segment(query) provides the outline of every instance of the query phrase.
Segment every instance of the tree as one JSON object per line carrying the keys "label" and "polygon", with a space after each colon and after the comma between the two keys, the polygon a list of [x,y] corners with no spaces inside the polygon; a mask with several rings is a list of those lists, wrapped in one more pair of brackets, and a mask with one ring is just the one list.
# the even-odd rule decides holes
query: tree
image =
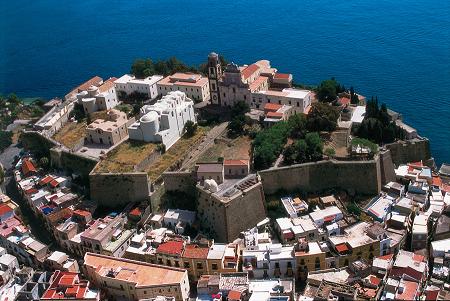
{"label": "tree", "polygon": [[3,168],[0,164],[0,184],[3,184],[5,177],[5,173]]}
{"label": "tree", "polygon": [[350,87],[350,103],[355,105],[359,103],[359,98],[357,94],[355,92],[353,87]]}
{"label": "tree", "polygon": [[46,169],[49,165],[49,159],[46,157],[41,157],[39,161],[39,165],[43,168]]}
{"label": "tree", "polygon": [[197,124],[190,120],[189,120],[185,123],[184,128],[184,130],[187,136],[190,137],[194,136],[195,133],[197,129]]}
{"label": "tree", "polygon": [[334,131],[336,128],[339,115],[338,109],[328,104],[322,103],[314,103],[311,108],[310,112],[307,116],[307,126],[308,130],[313,132],[318,131]]}
{"label": "tree", "polygon": [[152,75],[155,74],[155,69],[153,63],[151,59],[136,59],[132,65],[130,73],[131,72],[137,78],[144,78]]}
{"label": "tree", "polygon": [[248,104],[246,102],[242,101],[237,101],[239,102],[235,103],[231,109],[231,112],[232,116],[243,115],[245,115],[245,113],[250,112],[250,108]]}
{"label": "tree", "polygon": [[0,153],[2,152],[12,144],[12,137],[13,135],[11,131],[0,131]]}
{"label": "tree", "polygon": [[233,138],[243,134],[244,133],[245,121],[245,116],[243,115],[237,115],[232,119],[228,125],[228,136]]}
{"label": "tree", "polygon": [[318,88],[317,93],[317,94],[319,101],[324,102],[332,102],[336,100],[337,99],[337,95],[342,89],[339,83],[333,78],[331,79],[322,81]]}
{"label": "tree", "polygon": [[308,152],[308,159],[311,161],[317,161],[322,159],[323,148],[323,144],[321,139],[318,133],[316,132],[312,132],[314,133],[307,133],[305,137],[305,141],[307,145]]}
{"label": "tree", "polygon": [[296,138],[302,138],[305,136],[306,132],[306,118],[305,114],[293,114],[288,120],[288,124],[291,130],[290,133],[290,137],[295,139]]}

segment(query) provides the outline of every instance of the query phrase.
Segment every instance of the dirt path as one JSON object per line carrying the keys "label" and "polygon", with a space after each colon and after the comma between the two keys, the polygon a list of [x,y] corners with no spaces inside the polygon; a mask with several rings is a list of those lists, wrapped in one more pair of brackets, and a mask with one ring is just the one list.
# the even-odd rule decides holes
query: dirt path
{"label": "dirt path", "polygon": [[221,135],[226,131],[228,124],[228,122],[224,122],[217,126],[216,126],[210,130],[206,136],[198,146],[198,147],[191,152],[190,151],[189,157],[186,158],[183,162],[180,169],[187,169],[193,166],[197,161],[202,154],[213,144],[214,144],[214,139],[215,139]]}

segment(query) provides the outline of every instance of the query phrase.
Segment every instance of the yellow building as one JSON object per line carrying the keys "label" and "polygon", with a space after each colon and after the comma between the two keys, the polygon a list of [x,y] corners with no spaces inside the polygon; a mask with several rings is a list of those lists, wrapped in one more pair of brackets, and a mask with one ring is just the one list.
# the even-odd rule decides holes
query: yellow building
{"label": "yellow building", "polygon": [[85,275],[94,285],[105,290],[109,296],[115,299],[132,300],[138,300],[152,298],[159,296],[174,297],[178,301],[188,301],[190,288],[187,272],[182,269],[167,267],[141,262],[91,253],[86,253],[84,259]]}
{"label": "yellow building", "polygon": [[308,272],[326,269],[326,252],[322,251],[318,242],[307,242],[302,238],[296,246],[295,254],[297,269],[297,275],[298,279],[304,280],[308,277]]}
{"label": "yellow building", "polygon": [[233,273],[238,271],[240,252],[239,246],[232,244],[213,244],[209,249],[207,260],[209,274],[214,275],[224,273]]}

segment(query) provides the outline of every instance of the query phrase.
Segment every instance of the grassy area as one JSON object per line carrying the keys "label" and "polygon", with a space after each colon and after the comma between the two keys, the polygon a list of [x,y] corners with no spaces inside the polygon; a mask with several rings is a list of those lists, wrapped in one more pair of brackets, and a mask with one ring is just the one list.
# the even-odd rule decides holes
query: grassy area
{"label": "grassy area", "polygon": [[53,137],[53,139],[54,139],[65,146],[69,148],[73,148],[81,139],[85,137],[86,122],[85,121],[77,123],[73,122],[69,122],[62,127]]}
{"label": "grassy area", "polygon": [[152,164],[147,172],[150,179],[152,181],[156,180],[164,171],[177,162],[181,159],[184,159],[188,152],[190,148],[195,146],[199,144],[201,140],[207,133],[207,128],[199,126],[194,136],[188,138],[184,136],[179,139],[171,148]]}
{"label": "grassy area", "polygon": [[354,137],[356,138],[354,138],[352,139],[351,144],[355,146],[357,145],[364,146],[368,147],[372,152],[373,153],[377,153],[378,151],[378,145],[374,143],[367,139]]}
{"label": "grassy area", "polygon": [[152,143],[145,143],[145,142],[129,140],[121,144],[108,154],[108,157],[100,162],[96,169],[96,172],[131,172],[134,170],[134,166],[139,163],[153,153],[156,149],[157,145]]}
{"label": "grassy area", "polygon": [[251,139],[246,136],[241,136],[228,142],[224,140],[220,139],[211,147],[200,157],[199,162],[217,162],[218,158],[222,157],[226,160],[231,159],[250,159]]}

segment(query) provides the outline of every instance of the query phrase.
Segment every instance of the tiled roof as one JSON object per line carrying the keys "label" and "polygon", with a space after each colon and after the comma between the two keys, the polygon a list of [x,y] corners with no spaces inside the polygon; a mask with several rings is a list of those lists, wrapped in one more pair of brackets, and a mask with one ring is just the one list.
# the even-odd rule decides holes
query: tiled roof
{"label": "tiled roof", "polygon": [[41,185],[42,186],[47,184],[54,180],[53,177],[52,177],[48,175],[47,176],[43,178],[39,181],[39,185]]}
{"label": "tiled roof", "polygon": [[264,110],[276,111],[280,109],[282,106],[283,105],[272,103],[266,103],[264,107]]}
{"label": "tiled roof", "polygon": [[24,159],[21,166],[23,174],[26,175],[27,175],[32,172],[36,172],[36,169],[32,162],[28,159]]}
{"label": "tiled roof", "polygon": [[196,245],[187,245],[184,252],[183,257],[197,259],[206,259],[208,255],[209,249],[209,248],[200,247]]}
{"label": "tiled roof", "polygon": [[0,216],[2,216],[13,211],[14,210],[7,205],[5,204],[0,204]]}
{"label": "tiled roof", "polygon": [[228,300],[233,300],[233,301],[237,300],[241,300],[241,292],[236,290],[233,290],[229,292],[228,296]]}
{"label": "tiled roof", "polygon": [[141,210],[137,207],[135,208],[134,209],[130,211],[130,215],[139,216],[142,214]]}
{"label": "tiled roof", "polygon": [[224,160],[224,166],[248,166],[249,162],[249,160],[245,160],[241,159],[243,160]]}
{"label": "tiled roof", "polygon": [[158,253],[160,253],[172,255],[181,255],[183,251],[184,244],[183,241],[169,241],[159,245],[156,251]]}
{"label": "tiled roof", "polygon": [[279,79],[289,79],[289,78],[291,75],[292,74],[282,73],[276,73],[274,77],[274,78]]}
{"label": "tiled roof", "polygon": [[339,253],[343,253],[349,251],[349,250],[348,246],[344,243],[336,245],[336,249]]}
{"label": "tiled roof", "polygon": [[260,68],[258,65],[254,64],[247,66],[242,72],[242,75],[244,79],[244,80],[250,77]]}

